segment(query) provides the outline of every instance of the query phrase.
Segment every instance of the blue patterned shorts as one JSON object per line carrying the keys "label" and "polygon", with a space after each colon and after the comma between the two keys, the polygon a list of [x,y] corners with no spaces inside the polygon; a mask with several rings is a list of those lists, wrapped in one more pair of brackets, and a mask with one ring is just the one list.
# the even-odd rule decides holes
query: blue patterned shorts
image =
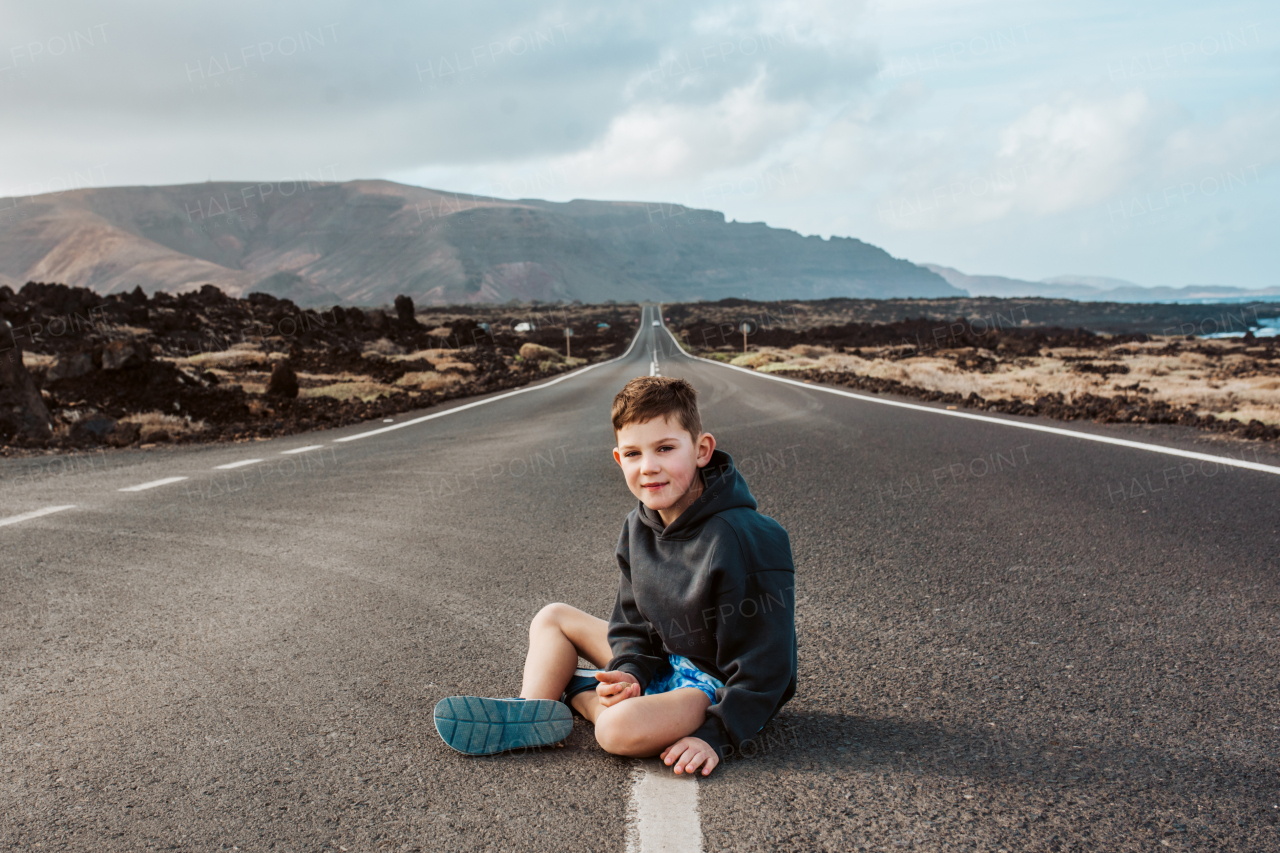
{"label": "blue patterned shorts", "polygon": [[653,695],[669,692],[676,689],[690,687],[702,690],[710,698],[712,705],[716,703],[716,690],[725,686],[723,682],[701,671],[687,657],[669,654],[667,664],[658,668],[643,695]]}

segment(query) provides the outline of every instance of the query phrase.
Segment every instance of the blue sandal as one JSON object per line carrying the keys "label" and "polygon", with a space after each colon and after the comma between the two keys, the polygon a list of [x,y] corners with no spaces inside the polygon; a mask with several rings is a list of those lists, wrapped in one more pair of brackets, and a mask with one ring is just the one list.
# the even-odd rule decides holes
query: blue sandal
{"label": "blue sandal", "polygon": [[554,700],[513,698],[500,699],[470,696],[455,696],[441,699],[434,708],[435,727],[445,743],[457,751],[470,755],[487,755],[515,749],[550,745],[564,740],[572,732],[573,716],[566,704]]}

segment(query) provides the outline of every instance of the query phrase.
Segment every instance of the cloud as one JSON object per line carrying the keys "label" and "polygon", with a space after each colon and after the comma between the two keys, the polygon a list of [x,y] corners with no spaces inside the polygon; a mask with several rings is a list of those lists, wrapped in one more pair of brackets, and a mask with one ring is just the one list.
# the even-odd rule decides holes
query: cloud
{"label": "cloud", "polygon": [[[0,49],[0,95],[5,101],[6,134],[0,135],[0,195],[78,182],[116,185],[283,179],[324,168],[341,180],[378,177],[501,197],[624,198],[719,207],[728,216],[813,233],[850,235],[877,242],[899,255],[948,261],[942,248],[960,245],[969,268],[998,272],[1007,256],[1061,243],[1064,224],[1073,215],[1073,246],[1097,247],[1107,241],[1091,224],[1121,200],[1257,165],[1261,176],[1277,158],[1280,108],[1270,87],[1266,38],[1278,16],[1244,0],[1161,5],[1158,15],[1116,10],[1103,0],[1050,8],[1001,0],[723,0],[604,6],[589,0],[478,0],[449,4],[362,4],[352,0],[263,3],[235,0],[186,7],[146,0],[105,7],[83,0],[9,8]],[[1125,249],[1182,274],[1174,258],[1201,245],[1190,232],[1224,234],[1213,252],[1234,252],[1229,262],[1265,275],[1271,260],[1241,243],[1271,217],[1271,194],[1252,189],[1214,198],[1211,225],[1176,219],[1126,238]],[[96,37],[73,53],[62,48],[68,32]],[[1040,249],[1045,269],[1018,274],[1043,277],[1063,271]],[[1178,60],[1154,69],[1173,44]],[[1014,228],[1025,236],[1013,247],[1003,234]]]}
{"label": "cloud", "polygon": [[1039,219],[1108,205],[1136,194],[1161,193],[1170,185],[1275,162],[1280,155],[1267,141],[1280,134],[1280,103],[1258,104],[1246,111],[1230,113],[1219,123],[1200,122],[1171,103],[1156,104],[1144,90],[1092,98],[1080,92],[1064,92],[1029,107],[999,128],[963,143],[962,121],[952,125],[944,137],[881,133],[878,146],[864,143],[874,118],[851,119],[829,142],[845,160],[893,175],[876,196],[880,219],[893,227],[910,230],[940,230],[995,222],[1012,217]]}
{"label": "cloud", "polygon": [[558,160],[564,170],[579,176],[583,185],[603,187],[632,180],[689,182],[714,169],[750,164],[804,127],[812,112],[806,103],[773,101],[765,96],[767,73],[761,68],[754,79],[726,92],[719,100],[706,106],[644,102],[615,117],[603,138],[585,150]]}
{"label": "cloud", "polygon": [[1026,175],[1023,191],[1017,194],[1017,209],[1035,214],[1050,214],[1101,201],[1129,180],[1139,162],[1159,143],[1157,113],[1145,92],[1134,90],[1112,98],[1093,100],[1069,93],[1049,103],[1040,103],[1016,119],[999,134],[999,147],[993,162],[994,168],[1018,169]]}

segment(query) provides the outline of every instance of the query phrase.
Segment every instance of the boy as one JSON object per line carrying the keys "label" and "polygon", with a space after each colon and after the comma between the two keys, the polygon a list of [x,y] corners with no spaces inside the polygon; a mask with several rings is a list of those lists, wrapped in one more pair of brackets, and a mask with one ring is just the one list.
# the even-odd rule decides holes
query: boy
{"label": "boy", "polygon": [[[436,728],[449,746],[472,755],[559,742],[571,732],[572,710],[594,723],[597,742],[609,753],[631,756],[659,755],[678,773],[711,772],[729,750],[741,750],[796,692],[797,659],[794,620],[794,571],[788,535],[776,521],[755,511],[757,504],[728,454],[715,449],[715,437],[702,430],[694,388],[682,378],[642,377],[630,381],[613,401],[612,420],[617,445],[612,452],[639,504],[627,517],[616,551],[621,576],[613,615],[607,622],[559,602],[545,607],[533,618],[520,698],[500,699],[461,696],[442,699],[435,708]],[[598,670],[577,670],[578,657],[588,659]]]}

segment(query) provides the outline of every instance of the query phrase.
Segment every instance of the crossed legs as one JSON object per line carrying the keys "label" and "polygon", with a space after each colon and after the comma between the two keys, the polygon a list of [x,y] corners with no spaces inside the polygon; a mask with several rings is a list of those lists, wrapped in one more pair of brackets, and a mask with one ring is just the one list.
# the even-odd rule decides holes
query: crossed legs
{"label": "crossed legs", "polygon": [[[610,707],[603,707],[594,691],[581,692],[571,700],[573,707],[594,725],[597,742],[608,752],[619,755],[643,757],[655,755],[698,729],[704,721],[711,702],[704,692],[695,688],[682,688],[661,694],[626,699]],[[542,608],[530,624],[530,640],[520,696],[529,699],[559,699],[573,674],[580,655],[602,670],[613,657],[607,638],[608,622],[561,603],[555,603]]]}

